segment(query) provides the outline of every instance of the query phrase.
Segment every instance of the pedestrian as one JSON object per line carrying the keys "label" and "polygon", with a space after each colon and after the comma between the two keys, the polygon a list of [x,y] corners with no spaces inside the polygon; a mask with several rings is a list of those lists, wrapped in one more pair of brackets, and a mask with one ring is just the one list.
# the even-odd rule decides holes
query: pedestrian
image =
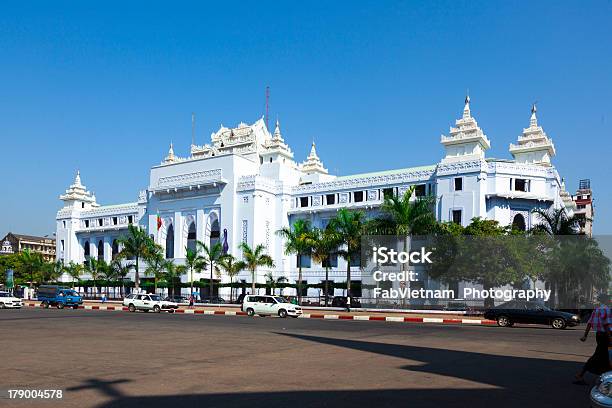
{"label": "pedestrian", "polygon": [[192,293],[189,298],[189,307],[190,309],[194,307],[194,297]]}
{"label": "pedestrian", "polygon": [[585,329],[584,336],[580,339],[582,342],[586,341],[588,335],[591,328],[596,332],[596,348],[594,353],[587,361],[580,372],[576,375],[574,384],[585,385],[584,376],[587,371],[597,375],[601,375],[605,372],[610,370],[610,362],[608,350],[610,343],[610,331],[612,328],[612,318],[610,308],[608,307],[609,297],[606,293],[599,296],[600,305],[593,311]]}

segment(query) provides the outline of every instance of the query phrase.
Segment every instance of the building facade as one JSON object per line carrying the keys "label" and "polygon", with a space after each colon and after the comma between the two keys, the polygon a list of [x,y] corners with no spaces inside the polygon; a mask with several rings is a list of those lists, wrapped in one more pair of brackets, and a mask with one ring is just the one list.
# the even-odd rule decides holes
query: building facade
{"label": "building facade", "polygon": [[48,237],[31,236],[27,235],[17,234],[10,232],[0,241],[0,255],[5,255],[17,253],[20,253],[27,249],[34,253],[39,253],[45,261],[56,261],[56,242],[54,238]]}
{"label": "building facade", "polygon": [[[534,105],[529,124],[509,148],[512,159],[493,159],[485,155],[492,144],[471,113],[470,101],[467,97],[461,117],[440,141],[445,153],[439,162],[430,165],[343,176],[330,175],[319,157],[314,142],[307,159],[299,164],[282,134],[278,120],[273,133],[269,132],[263,118],[250,125],[242,123],[234,128],[222,127],[211,135],[211,143],[202,146],[192,145],[189,158],[176,157],[171,144],[167,157],[150,169],[148,186],[140,192],[136,202],[101,206],[82,183],[78,172],[73,183],[60,198],[65,204],[57,214],[57,257],[65,262],[84,262],[89,256],[110,261],[120,250],[117,241],[131,223],[141,225],[155,241],[164,248],[166,256],[178,263],[183,263],[187,247],[195,248],[196,239],[209,244],[222,240],[230,253],[241,258],[239,245],[243,242],[253,245],[262,244],[275,261],[275,268],[258,270],[257,281],[263,283],[269,271],[276,277],[284,276],[294,283],[297,276],[297,257],[284,254],[284,242],[275,232],[299,219],[307,219],[316,227],[324,227],[340,208],[362,210],[374,216],[388,193],[402,194],[411,186],[416,186],[415,195],[432,195],[436,197],[435,212],[439,221],[452,221],[467,225],[473,217],[482,217],[527,230],[538,221],[531,212],[535,208],[565,208],[571,214],[576,206],[551,161],[556,154],[554,144],[538,123]],[[302,264],[305,279],[310,283],[320,283],[324,276],[323,267],[306,258]],[[345,280],[346,264],[342,259],[332,259],[330,279],[339,282]],[[237,279],[250,282],[250,273],[245,271]],[[361,279],[358,264],[352,273],[356,281]],[[195,280],[208,277],[207,272],[194,275]],[[221,282],[229,282],[229,277],[222,275]],[[312,297],[318,290],[310,289]]]}
{"label": "building facade", "polygon": [[593,221],[595,214],[593,200],[593,196],[589,179],[583,179],[579,181],[579,186],[575,194],[572,198],[576,205],[574,213],[579,220],[580,228],[580,233],[593,237]]}

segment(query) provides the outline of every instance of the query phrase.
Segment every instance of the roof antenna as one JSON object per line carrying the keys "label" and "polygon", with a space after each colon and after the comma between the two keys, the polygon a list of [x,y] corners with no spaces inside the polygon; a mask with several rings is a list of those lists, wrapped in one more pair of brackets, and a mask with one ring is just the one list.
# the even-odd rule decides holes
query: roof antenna
{"label": "roof antenna", "polygon": [[268,86],[266,86],[266,91],[265,95],[266,101],[265,106],[266,112],[265,117],[266,127],[269,131],[269,103],[270,91],[270,87]]}
{"label": "roof antenna", "polygon": [[195,144],[195,114],[193,111],[191,115],[192,127],[192,140],[191,145],[194,146]]}

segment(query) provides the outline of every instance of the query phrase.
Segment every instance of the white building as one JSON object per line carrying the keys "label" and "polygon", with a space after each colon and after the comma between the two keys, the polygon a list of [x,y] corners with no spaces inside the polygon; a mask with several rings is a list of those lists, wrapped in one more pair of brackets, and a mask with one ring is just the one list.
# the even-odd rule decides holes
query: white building
{"label": "white building", "polygon": [[[555,153],[553,142],[538,124],[534,105],[529,125],[509,148],[513,159],[495,159],[485,157],[491,143],[471,114],[469,96],[461,117],[441,141],[445,153],[438,164],[345,176],[330,175],[317,154],[314,143],[306,160],[299,164],[282,136],[278,121],[271,135],[262,118],[250,126],[242,123],[236,128],[222,127],[211,135],[211,143],[203,146],[191,145],[191,157],[176,158],[171,144],[167,157],[159,164],[151,168],[149,184],[134,203],[101,206],[82,184],[78,172],[73,183],[60,198],[65,206],[57,213],[57,257],[65,262],[84,262],[89,255],[110,261],[119,250],[116,239],[124,233],[129,223],[140,224],[164,248],[167,257],[181,263],[188,247],[195,247],[195,239],[206,242],[226,240],[230,252],[240,258],[239,243],[246,242],[250,245],[264,244],[275,261],[274,275],[296,280],[296,257],[284,255],[282,239],[274,232],[300,218],[309,219],[314,226],[323,227],[339,208],[360,209],[372,214],[382,204],[384,194],[392,191],[401,194],[411,185],[417,185],[416,195],[434,194],[436,198],[436,217],[442,221],[453,221],[467,225],[473,217],[495,219],[503,225],[513,224],[528,229],[537,221],[531,212],[533,208],[566,207],[571,213],[574,204],[551,160]],[[323,267],[304,259],[304,278],[310,283],[320,283],[324,278]],[[330,278],[339,282],[345,279],[346,263],[341,259],[333,259]],[[263,284],[267,270],[259,270],[256,278]],[[250,282],[249,272],[245,271],[238,279]],[[356,265],[353,275],[355,280],[360,280],[360,270]],[[195,280],[208,277],[208,272],[195,275]],[[319,295],[319,290],[310,289],[310,296]],[[222,288],[221,295],[227,295],[230,289]],[[222,276],[222,282],[229,282],[228,276]],[[157,216],[163,221],[158,229]]]}

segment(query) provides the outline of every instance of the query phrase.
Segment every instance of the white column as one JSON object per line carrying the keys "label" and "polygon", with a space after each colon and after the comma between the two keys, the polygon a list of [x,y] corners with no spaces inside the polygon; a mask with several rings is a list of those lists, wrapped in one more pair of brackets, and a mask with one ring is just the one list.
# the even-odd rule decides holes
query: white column
{"label": "white column", "polygon": [[185,247],[186,243],[183,242],[183,236],[182,232],[183,228],[183,218],[181,212],[175,212],[174,221],[174,258],[185,258]]}
{"label": "white column", "polygon": [[203,209],[198,209],[196,213],[196,240],[204,242],[205,238],[205,225],[206,217]]}
{"label": "white column", "polygon": [[103,240],[104,250],[104,258],[105,262],[110,263],[112,260],[112,240],[110,236],[104,236],[104,242]]}

